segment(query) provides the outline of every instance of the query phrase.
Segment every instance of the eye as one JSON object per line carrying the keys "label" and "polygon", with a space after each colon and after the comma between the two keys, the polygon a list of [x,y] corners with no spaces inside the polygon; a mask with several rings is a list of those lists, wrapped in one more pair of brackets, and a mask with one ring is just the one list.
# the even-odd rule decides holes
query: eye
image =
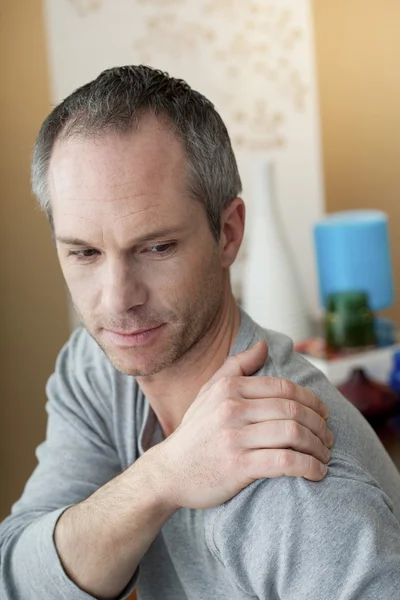
{"label": "eye", "polygon": [[76,257],[78,261],[88,261],[99,253],[97,250],[93,249],[83,249],[81,250],[71,250],[68,252],[68,256],[72,256]]}
{"label": "eye", "polygon": [[168,242],[170,243],[156,244],[149,246],[142,250],[142,253],[154,255],[152,256],[164,256],[172,252],[176,245],[176,243],[174,242]]}

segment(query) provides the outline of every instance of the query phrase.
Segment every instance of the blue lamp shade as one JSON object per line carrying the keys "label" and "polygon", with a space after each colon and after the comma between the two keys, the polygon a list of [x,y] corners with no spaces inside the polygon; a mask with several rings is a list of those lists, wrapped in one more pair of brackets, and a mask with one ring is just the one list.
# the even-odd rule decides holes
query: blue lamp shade
{"label": "blue lamp shade", "polygon": [[394,295],[388,233],[388,219],[386,214],[380,211],[347,211],[330,214],[315,225],[314,232],[321,302],[326,308],[327,298],[331,293],[354,290],[364,291],[368,293],[370,306],[374,311],[383,309],[391,305],[394,299]]}

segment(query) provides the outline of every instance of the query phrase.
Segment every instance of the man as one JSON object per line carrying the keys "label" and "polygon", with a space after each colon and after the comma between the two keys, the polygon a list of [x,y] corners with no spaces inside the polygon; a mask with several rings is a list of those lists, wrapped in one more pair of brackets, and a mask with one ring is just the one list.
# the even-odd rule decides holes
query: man
{"label": "man", "polygon": [[62,350],[47,388],[49,417],[46,441],[38,448],[38,465],[1,529],[1,600],[109,599],[127,598],[137,583],[140,600],[228,600],[248,598],[267,600],[377,600],[400,598],[400,476],[372,430],[358,412],[319,373],[293,351],[290,339],[272,331],[264,331],[235,305],[228,273],[242,241],[245,214],[238,171],[227,132],[212,104],[185,84],[144,66],[110,69],[72,94],[51,113],[41,128],[35,147],[32,169],[33,188],[50,221],[60,263],[82,325]]}

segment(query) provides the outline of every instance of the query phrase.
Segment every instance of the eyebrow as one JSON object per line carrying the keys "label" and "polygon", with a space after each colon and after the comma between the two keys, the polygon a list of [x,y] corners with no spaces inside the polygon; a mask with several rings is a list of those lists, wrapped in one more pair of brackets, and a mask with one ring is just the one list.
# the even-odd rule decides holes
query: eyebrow
{"label": "eyebrow", "polygon": [[[171,228],[166,228],[150,232],[144,235],[137,238],[135,242],[130,244],[132,247],[155,239],[159,237],[165,237],[182,232],[182,228],[178,227]],[[56,236],[56,241],[63,244],[75,246],[79,246],[94,247],[95,245],[87,241],[77,238],[61,236]]]}

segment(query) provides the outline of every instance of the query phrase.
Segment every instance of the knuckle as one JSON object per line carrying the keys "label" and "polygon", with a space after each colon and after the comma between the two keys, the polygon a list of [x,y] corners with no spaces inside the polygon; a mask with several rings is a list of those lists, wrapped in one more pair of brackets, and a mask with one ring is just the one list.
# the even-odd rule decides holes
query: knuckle
{"label": "knuckle", "polygon": [[231,356],[230,356],[226,359],[225,364],[232,365],[235,367],[239,366],[240,369],[240,361],[237,355],[233,355]]}
{"label": "knuckle", "polygon": [[294,462],[294,455],[292,451],[285,449],[284,450],[280,450],[277,455],[277,463],[278,469],[282,472],[286,472],[293,466]]}
{"label": "knuckle", "polygon": [[237,468],[237,459],[236,455],[230,454],[224,457],[224,468],[225,474],[229,476],[229,475],[234,473]]}
{"label": "knuckle", "polygon": [[292,382],[288,380],[284,379],[279,379],[279,390],[282,397],[290,399],[291,397],[292,399],[295,394],[295,384]]}
{"label": "knuckle", "polygon": [[287,403],[287,413],[290,419],[297,421],[299,419],[301,411],[301,407],[299,403],[294,400],[289,400]]}
{"label": "knuckle", "polygon": [[318,432],[321,436],[325,436],[327,431],[327,426],[325,420],[321,417],[320,416],[318,423]]}
{"label": "knuckle", "polygon": [[315,393],[310,391],[310,398],[312,399],[311,406],[311,407],[314,411],[319,413],[324,412],[324,405],[322,401]]}
{"label": "knuckle", "polygon": [[235,385],[234,381],[232,377],[226,376],[227,377],[223,377],[219,380],[218,385],[219,390],[225,398],[229,396],[234,390]]}
{"label": "knuckle", "polygon": [[226,398],[221,404],[219,408],[219,414],[222,422],[227,423],[234,419],[237,414],[239,410],[238,403],[234,399]]}
{"label": "knuckle", "polygon": [[243,473],[243,471],[247,471],[249,467],[249,464],[246,456],[244,452],[237,451],[229,453],[225,460],[225,465],[226,473],[232,478],[236,479],[239,473]]}
{"label": "knuckle", "polygon": [[235,431],[229,428],[226,428],[222,430],[221,435],[221,439],[224,445],[224,446],[229,448],[232,446],[236,436],[235,435]]}
{"label": "knuckle", "polygon": [[303,455],[302,458],[302,469],[304,474],[309,473],[313,471],[314,463],[317,464],[317,460],[313,457],[309,455]]}
{"label": "knuckle", "polygon": [[233,429],[226,429],[222,431],[221,438],[222,446],[224,450],[224,458],[229,465],[233,464],[237,466],[238,454],[240,450],[241,446],[240,439],[240,431]]}
{"label": "knuckle", "polygon": [[293,441],[297,441],[301,436],[301,427],[297,421],[288,420],[286,424],[286,433],[289,439]]}
{"label": "knuckle", "polygon": [[215,386],[219,394],[224,395],[225,395],[226,388],[228,379],[228,377],[224,376],[226,377],[222,377],[217,381]]}

